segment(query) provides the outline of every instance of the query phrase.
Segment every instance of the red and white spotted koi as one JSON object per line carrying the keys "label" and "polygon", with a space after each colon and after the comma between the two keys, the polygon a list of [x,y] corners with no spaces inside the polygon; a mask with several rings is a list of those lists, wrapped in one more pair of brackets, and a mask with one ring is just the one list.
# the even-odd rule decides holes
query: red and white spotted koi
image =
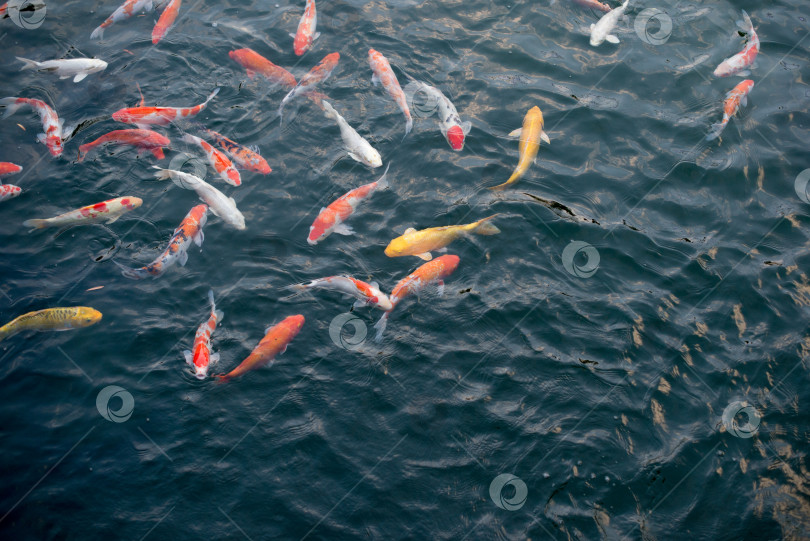
{"label": "red and white spotted koi", "polygon": [[118,8],[98,27],[91,33],[91,39],[103,39],[103,34],[105,29],[115,23],[129,18],[142,10],[149,11],[153,9],[153,0],[127,0]]}
{"label": "red and white spotted koi", "polygon": [[754,81],[748,79],[743,81],[733,88],[726,96],[724,103],[724,113],[722,121],[712,125],[712,131],[707,135],[706,140],[709,141],[716,139],[725,128],[731,118],[740,108],[747,105],[747,97],[749,93],[754,86]]}
{"label": "red and white spotted koi", "polygon": [[49,227],[62,227],[95,223],[103,220],[107,224],[114,223],[124,214],[141,206],[143,202],[139,197],[125,196],[86,206],[48,219],[31,219],[23,222],[23,226],[38,229]]}
{"label": "red and white spotted koi", "polygon": [[6,109],[3,119],[13,114],[25,105],[29,106],[39,115],[43,125],[44,133],[37,134],[37,140],[45,145],[53,156],[57,157],[61,155],[63,151],[63,120],[59,118],[56,112],[44,102],[40,100],[15,97],[0,98],[0,106],[4,106]]}
{"label": "red and white spotted koi", "polygon": [[296,34],[290,34],[294,39],[294,51],[297,56],[302,56],[311,46],[314,40],[320,36],[320,33],[316,31],[317,19],[315,0],[306,0],[306,4],[305,11],[299,23]]}
{"label": "red and white spotted koi", "polygon": [[750,75],[750,70],[746,69],[752,66],[760,49],[760,42],[753,26],[753,24],[747,13],[743,10],[743,20],[737,22],[738,26],[748,33],[748,42],[742,51],[724,60],[715,70],[713,74],[717,77],[726,77],[735,75],[742,76],[746,76]]}
{"label": "red and white spotted koi", "polygon": [[0,185],[0,202],[7,201],[5,200],[11,199],[20,195],[22,191],[20,187],[13,185],[9,184]]}
{"label": "red and white spotted koi", "polygon": [[336,291],[349,295],[357,300],[354,305],[355,308],[370,306],[386,311],[393,309],[393,305],[388,296],[381,292],[376,282],[368,283],[349,276],[332,276],[313,280],[307,283],[290,286],[290,289],[300,290],[315,289],[324,289]]}
{"label": "red and white spotted koi", "polygon": [[284,105],[299,95],[305,95],[311,93],[317,85],[325,81],[331,74],[337,65],[340,58],[340,53],[334,52],[323,58],[319,63],[300,79],[296,86],[283,98],[279,108],[279,116],[282,116]]}
{"label": "red and white spotted koi", "polygon": [[215,148],[207,142],[200,138],[190,134],[185,134],[182,140],[188,143],[198,145],[205,152],[208,162],[215,170],[220,177],[227,183],[234,186],[241,186],[241,177],[229,158],[223,153]]}
{"label": "red and white spotted koi", "polygon": [[208,296],[210,301],[211,310],[208,319],[199,326],[196,332],[192,350],[184,350],[183,354],[186,361],[194,370],[194,376],[201,380],[207,377],[209,368],[212,364],[216,364],[220,358],[220,353],[211,353],[211,337],[216,328],[217,323],[222,320],[224,314],[221,310],[217,310],[215,304],[213,290],[209,290]]}
{"label": "red and white spotted koi", "polygon": [[411,131],[413,124],[413,120],[408,105],[405,93],[400,86],[397,78],[385,56],[373,49],[369,49],[369,62],[373,72],[372,83],[375,84],[381,83],[390,96],[398,105],[402,111],[406,119],[406,135]]}
{"label": "red and white spotted koi", "polygon": [[201,112],[206,106],[218,93],[220,89],[216,88],[208,97],[204,102],[195,106],[186,108],[165,106],[161,107],[149,107],[141,105],[137,107],[125,108],[113,113],[112,118],[119,122],[136,125],[139,128],[146,129],[154,125],[164,126],[181,119],[194,116]]}

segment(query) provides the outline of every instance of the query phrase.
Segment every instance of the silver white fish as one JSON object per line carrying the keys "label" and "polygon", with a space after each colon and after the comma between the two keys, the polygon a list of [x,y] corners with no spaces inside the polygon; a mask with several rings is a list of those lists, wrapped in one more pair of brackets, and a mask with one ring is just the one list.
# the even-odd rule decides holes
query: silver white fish
{"label": "silver white fish", "polygon": [[416,116],[430,116],[435,113],[437,114],[441,131],[453,150],[459,151],[463,149],[465,137],[470,131],[471,127],[470,122],[462,122],[454,104],[438,89],[421,81],[413,80],[406,85],[404,90],[408,99],[410,108],[415,111]]}
{"label": "silver white fish", "polygon": [[171,179],[177,185],[183,188],[195,191],[202,201],[206,203],[214,214],[230,225],[238,230],[244,230],[246,226],[244,217],[237,207],[233,198],[227,196],[216,188],[195,175],[175,170],[161,168],[157,166],[152,167],[158,170],[155,177],[161,180]]}
{"label": "silver white fish", "polygon": [[49,60],[40,62],[20,57],[16,58],[25,64],[20,70],[32,70],[49,72],[57,74],[60,79],[64,79],[73,77],[73,82],[77,83],[83,80],[87,75],[105,70],[108,65],[105,61],[98,59],[83,58],[73,59]]}
{"label": "silver white fish", "polygon": [[591,24],[590,46],[599,46],[605,41],[615,44],[619,43],[619,38],[611,33],[615,27],[618,21],[624,13],[628,6],[630,0],[626,0],[623,4],[607,13],[595,24]]}
{"label": "silver white fish", "polygon": [[349,156],[355,160],[368,166],[374,168],[382,166],[382,160],[378,151],[372,147],[370,143],[356,132],[348,123],[326,100],[322,100],[322,103],[326,117],[336,121],[340,129],[341,137]]}

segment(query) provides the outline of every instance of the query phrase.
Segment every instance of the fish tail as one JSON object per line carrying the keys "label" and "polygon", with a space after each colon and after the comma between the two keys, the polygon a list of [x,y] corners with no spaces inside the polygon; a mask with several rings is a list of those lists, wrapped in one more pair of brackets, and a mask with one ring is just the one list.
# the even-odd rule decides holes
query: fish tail
{"label": "fish tail", "polygon": [[149,272],[144,268],[136,269],[130,268],[114,260],[113,259],[113,263],[118,266],[121,270],[123,276],[132,279],[138,280],[143,279],[149,276]]}
{"label": "fish tail", "polygon": [[382,341],[382,336],[387,326],[387,322],[391,311],[386,311],[380,319],[374,326],[377,331],[375,338],[376,343]]}
{"label": "fish tail", "polygon": [[104,30],[104,26],[99,26],[91,33],[90,38],[93,40],[99,40],[103,39]]}
{"label": "fish tail", "polygon": [[159,180],[167,180],[172,179],[172,176],[170,170],[162,168],[158,166],[153,166],[153,169],[156,169],[155,178]]}
{"label": "fish tail", "polygon": [[23,226],[34,229],[41,229],[47,227],[48,223],[46,219],[31,219],[23,222]]}
{"label": "fish tail", "polygon": [[207,98],[203,104],[203,106],[207,105],[219,92],[221,88],[217,87],[211,93]]}
{"label": "fish tail", "polygon": [[0,341],[1,341],[11,336],[17,332],[15,328],[9,323],[0,328]]}
{"label": "fish tail", "polygon": [[322,106],[326,117],[337,121],[337,114],[334,108],[325,100],[321,100]]}
{"label": "fish tail", "polygon": [[21,71],[34,69],[38,69],[39,63],[35,61],[21,57],[16,57],[18,61],[24,62],[24,66],[21,69]]}
{"label": "fish tail", "polygon": [[405,133],[406,137],[411,131],[413,126],[413,121],[412,117],[408,117],[406,123]]}
{"label": "fish tail", "polygon": [[12,115],[20,109],[25,103],[18,103],[18,98],[14,97],[8,97],[6,98],[0,99],[0,105],[6,108],[4,113],[3,118],[5,118]]}
{"label": "fish tail", "polygon": [[82,145],[79,148],[78,161],[80,162],[84,160],[87,154],[93,147],[94,146],[90,143]]}
{"label": "fish tail", "polygon": [[390,167],[390,161],[382,176],[378,179],[376,183],[377,185],[377,189],[385,189],[389,187],[389,183],[387,177],[388,171]]}
{"label": "fish tail", "polygon": [[212,313],[216,311],[216,308],[214,296],[213,289],[210,289],[208,293],[208,296],[211,306]]}
{"label": "fish tail", "polygon": [[711,141],[719,137],[719,136],[725,127],[726,123],[722,122],[712,124],[710,133],[706,137],[705,141]]}
{"label": "fish tail", "polygon": [[496,214],[489,217],[483,219],[476,222],[470,232],[481,235],[493,235],[498,234],[502,231],[489,221],[496,217],[500,214]]}

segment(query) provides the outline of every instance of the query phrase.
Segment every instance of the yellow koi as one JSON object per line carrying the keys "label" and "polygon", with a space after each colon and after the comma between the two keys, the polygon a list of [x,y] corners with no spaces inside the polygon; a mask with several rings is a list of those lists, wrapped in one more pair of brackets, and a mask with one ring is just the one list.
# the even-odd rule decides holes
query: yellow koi
{"label": "yellow koi", "polygon": [[519,162],[515,170],[510,177],[505,183],[489,188],[491,190],[501,190],[518,181],[525,173],[531,164],[535,159],[538,152],[540,140],[550,145],[550,140],[547,134],[543,131],[544,121],[542,113],[538,107],[534,106],[527,113],[524,118],[522,127],[510,133],[509,136],[515,137],[520,136],[519,147]]}
{"label": "yellow koi", "polygon": [[60,307],[41,310],[27,313],[0,327],[0,341],[24,330],[41,331],[61,331],[90,326],[102,319],[102,313],[90,307],[77,306],[79,307]]}
{"label": "yellow koi", "polygon": [[432,258],[431,251],[442,249],[460,236],[468,234],[491,235],[501,233],[497,226],[488,222],[497,216],[497,214],[472,223],[463,225],[436,227],[418,231],[413,228],[407,229],[403,235],[392,240],[384,251],[388,257],[396,257],[413,255],[429,262]]}

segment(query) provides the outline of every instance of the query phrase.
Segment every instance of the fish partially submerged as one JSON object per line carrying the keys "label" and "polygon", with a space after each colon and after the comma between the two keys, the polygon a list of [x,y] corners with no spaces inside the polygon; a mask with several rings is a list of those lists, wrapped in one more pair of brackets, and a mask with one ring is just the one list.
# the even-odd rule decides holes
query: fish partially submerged
{"label": "fish partially submerged", "polygon": [[102,319],[102,314],[93,308],[81,306],[75,307],[58,307],[30,312],[20,316],[0,328],[0,341],[10,337],[22,331],[64,331],[93,325]]}
{"label": "fish partially submerged", "polygon": [[98,27],[91,33],[91,39],[103,39],[103,34],[105,29],[115,23],[129,18],[136,13],[143,11],[151,11],[153,8],[153,0],[127,0],[118,8]]}
{"label": "fish partially submerged", "polygon": [[721,122],[713,124],[710,133],[705,137],[708,142],[715,139],[723,132],[731,117],[735,115],[741,107],[747,106],[747,97],[754,86],[754,81],[748,79],[743,81],[736,86],[726,95],[723,106],[724,114]]}
{"label": "fish partially submerged", "polygon": [[339,62],[340,54],[336,52],[329,54],[325,57],[319,63],[300,79],[296,86],[283,98],[279,108],[279,116],[282,116],[284,106],[298,95],[306,95],[314,91],[317,85],[325,81],[331,74]]}
{"label": "fish partially submerged", "polygon": [[161,134],[151,130],[145,129],[126,129],[122,130],[115,130],[107,133],[92,142],[84,144],[79,147],[78,161],[80,162],[84,160],[88,152],[101,145],[112,143],[117,144],[130,145],[139,149],[139,151],[149,151],[156,159],[164,159],[165,156],[162,148],[170,146],[170,140]]}
{"label": "fish partially submerged", "polygon": [[418,231],[413,228],[408,228],[403,235],[392,240],[386,248],[385,253],[388,257],[415,256],[427,261],[432,259],[431,251],[440,251],[459,237],[472,234],[485,235],[494,235],[500,233],[499,229],[489,221],[499,215],[496,214],[478,221],[464,225],[447,226],[430,228]]}
{"label": "fish partially submerged", "polygon": [[152,43],[155,44],[159,43],[169,31],[174,24],[178,16],[182,0],[170,0],[161,14],[158,21],[154,27],[152,33]]}
{"label": "fish partially submerged", "polygon": [[221,310],[217,310],[214,299],[213,290],[209,290],[208,296],[210,303],[210,314],[206,321],[199,326],[196,332],[192,350],[184,350],[183,354],[186,361],[194,370],[194,375],[199,379],[204,379],[207,377],[209,368],[212,364],[216,364],[220,359],[220,354],[216,352],[211,354],[211,337],[216,328],[218,322],[220,322],[225,315]]}
{"label": "fish partially submerged", "polygon": [[332,276],[313,280],[307,283],[293,285],[289,287],[296,290],[323,289],[340,292],[357,299],[353,307],[358,308],[370,306],[386,311],[392,310],[393,306],[387,295],[382,292],[376,282],[367,283],[349,276]]}
{"label": "fish partially submerged", "polygon": [[390,298],[392,306],[374,326],[377,330],[376,341],[380,341],[387,324],[388,319],[394,307],[404,298],[418,293],[429,284],[437,283],[439,296],[444,294],[444,284],[443,280],[454,272],[458,266],[460,259],[457,255],[444,255],[422,265],[413,272],[398,282],[392,291]]}
{"label": "fish partially submerged", "polygon": [[351,235],[355,232],[344,223],[355,211],[361,202],[368,198],[371,194],[380,189],[388,188],[387,174],[390,163],[384,173],[377,181],[356,188],[348,192],[321,210],[310,228],[307,241],[311,246],[316,244],[334,232],[343,235]]}
{"label": "fish partially submerged", "polygon": [[77,225],[90,224],[103,221],[107,224],[114,223],[124,214],[140,207],[143,201],[139,197],[123,196],[80,208],[48,219],[32,219],[24,221],[22,226],[38,229],[49,227],[63,227]]}
{"label": "fish partially submerged", "polygon": [[25,64],[20,70],[31,70],[42,71],[57,74],[60,79],[64,79],[73,77],[73,82],[78,83],[88,76],[87,75],[105,70],[108,66],[107,62],[97,59],[82,58],[74,59],[50,60],[40,62],[20,57],[16,58]]}
{"label": "fish partially submerged", "polygon": [[618,37],[612,33],[619,20],[623,15],[629,4],[629,0],[626,0],[622,5],[611,10],[601,17],[597,23],[590,26],[590,46],[599,46],[605,41],[615,44],[619,43]]}
{"label": "fish partially submerged", "polygon": [[124,108],[112,114],[112,118],[119,122],[133,124],[142,129],[147,129],[154,125],[164,126],[181,119],[194,116],[201,112],[207,105],[218,93],[220,89],[216,88],[207,98],[204,102],[192,107],[173,107],[163,106],[159,107],[145,106],[141,105],[137,107]]}
{"label": "fish partially submerged", "polygon": [[0,106],[4,106],[6,110],[3,118],[10,116],[24,106],[30,106],[39,116],[43,125],[44,133],[37,134],[37,140],[41,143],[45,144],[52,156],[57,157],[61,155],[63,151],[63,120],[59,118],[56,112],[44,102],[40,100],[15,97],[0,98]]}
{"label": "fish partially submerged", "polygon": [[2,202],[16,197],[20,195],[23,190],[19,187],[14,185],[8,184],[2,184],[0,187],[0,202]]}
{"label": "fish partially submerged", "polygon": [[290,35],[294,40],[294,51],[297,56],[302,56],[311,46],[314,40],[320,36],[320,33],[316,31],[317,21],[317,16],[315,2],[314,0],[306,0],[306,5],[304,13],[301,18],[296,33]]}
{"label": "fish partially submerged", "polygon": [[369,49],[369,63],[373,72],[372,81],[374,85],[381,83],[383,87],[389,95],[398,105],[406,119],[406,126],[405,130],[406,136],[411,130],[413,125],[413,121],[407,101],[406,95],[402,89],[394,72],[385,56],[373,49]]}
{"label": "fish partially submerged", "polygon": [[205,152],[207,160],[221,178],[227,183],[234,186],[241,186],[241,177],[239,173],[225,154],[224,154],[202,139],[191,134],[187,134],[181,139],[185,142],[199,146]]}
{"label": "fish partially submerged", "polygon": [[418,117],[420,111],[429,115],[437,114],[441,131],[453,150],[459,151],[463,149],[465,138],[471,128],[470,122],[462,122],[454,105],[440,90],[421,81],[412,80],[406,85],[405,92],[412,108],[416,111]]}
{"label": "fish partially submerged", "polygon": [[743,10],[743,20],[737,22],[738,26],[748,34],[748,42],[742,51],[722,61],[715,70],[713,74],[717,77],[726,77],[735,75],[742,76],[747,76],[751,73],[748,68],[752,66],[760,50],[760,42],[756,33],[752,22],[747,13]]}
{"label": "fish partially submerged", "polygon": [[296,87],[296,82],[295,77],[287,70],[273,63],[252,49],[246,48],[229,51],[229,57],[233,60],[241,65],[246,71],[249,78],[253,79],[257,73],[263,76],[271,82],[281,84],[288,87]]}
{"label": "fish partially submerged", "polygon": [[269,174],[272,170],[266,160],[256,151],[241,145],[212,130],[204,129],[205,133],[209,135],[220,148],[229,155],[239,168],[256,172],[262,174]]}
{"label": "fish partially submerged", "polygon": [[147,266],[136,269],[128,268],[114,260],[112,261],[122,269],[122,276],[133,279],[141,279],[151,276],[155,278],[165,273],[167,269],[176,263],[184,266],[188,260],[187,249],[193,241],[198,246],[202,246],[203,238],[203,227],[206,222],[206,215],[208,208],[205,204],[201,204],[192,208],[174,232],[167,247],[162,254]]}
{"label": "fish partially submerged", "polygon": [[18,173],[22,171],[22,167],[13,163],[9,162],[0,162],[0,177]]}
{"label": "fish partially submerged", "polygon": [[289,344],[299,333],[305,321],[304,315],[294,315],[286,318],[275,326],[268,327],[263,338],[246,359],[230,372],[224,375],[218,376],[221,382],[227,381],[268,364],[278,355],[286,351]]}
{"label": "fish partially submerged", "polygon": [[540,141],[551,143],[548,135],[543,131],[544,125],[544,121],[542,113],[538,107],[534,106],[527,113],[524,118],[522,128],[512,131],[509,136],[520,136],[519,149],[519,161],[517,167],[509,178],[505,183],[489,188],[492,190],[501,190],[512,184],[516,183],[525,173],[531,164],[535,161],[539,148]]}
{"label": "fish partially submerged", "polygon": [[613,9],[608,5],[598,0],[571,0],[576,4],[582,7],[587,8],[595,9],[606,13]]}
{"label": "fish partially submerged", "polygon": [[210,184],[195,175],[179,171],[161,168],[157,166],[152,167],[157,170],[156,178],[160,180],[170,179],[179,187],[195,191],[200,199],[208,205],[213,213],[229,225],[239,230],[244,230],[246,226],[244,217],[237,207],[233,198],[227,196]]}
{"label": "fish partially submerged", "polygon": [[381,157],[378,151],[372,147],[368,141],[357,133],[357,132],[325,99],[321,101],[326,117],[336,121],[339,127],[342,139],[348,155],[354,160],[373,168],[380,167],[382,163]]}

